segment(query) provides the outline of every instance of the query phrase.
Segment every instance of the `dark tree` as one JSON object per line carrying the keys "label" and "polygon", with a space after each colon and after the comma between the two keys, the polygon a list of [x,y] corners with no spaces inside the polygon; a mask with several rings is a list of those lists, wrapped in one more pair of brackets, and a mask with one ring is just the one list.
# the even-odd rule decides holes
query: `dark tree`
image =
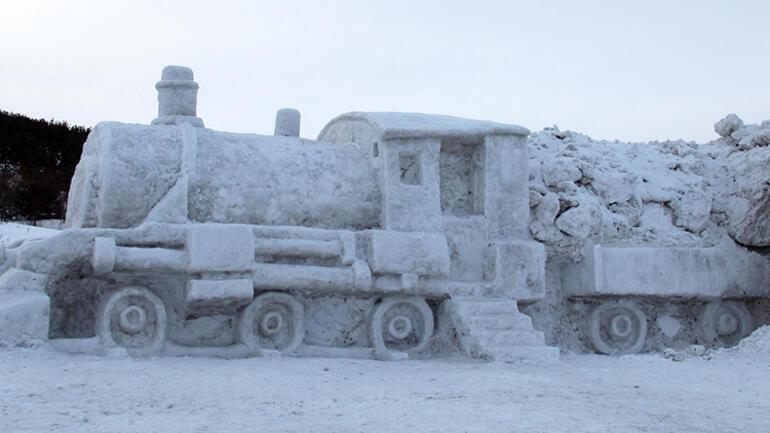
{"label": "dark tree", "polygon": [[90,129],[78,126],[71,126],[64,122],[48,121],[41,119],[32,119],[22,115],[0,111],[0,220],[32,220],[64,218],[66,199],[70,181],[81,153],[82,148]]}

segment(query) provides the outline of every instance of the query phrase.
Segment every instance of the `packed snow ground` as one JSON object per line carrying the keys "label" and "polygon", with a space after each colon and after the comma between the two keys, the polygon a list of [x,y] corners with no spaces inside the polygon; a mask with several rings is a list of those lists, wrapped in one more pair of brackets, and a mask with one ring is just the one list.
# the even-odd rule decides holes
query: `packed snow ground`
{"label": "packed snow ground", "polygon": [[463,359],[391,362],[338,359],[252,359],[230,360],[191,358],[136,359],[65,355],[44,347],[29,349],[0,349],[0,432],[9,432],[355,432],[625,432],[769,432],[770,423],[770,356],[766,353],[736,353],[718,359],[690,358],[678,363],[656,354],[615,358],[595,355],[563,356],[561,362],[550,365],[485,364]]}

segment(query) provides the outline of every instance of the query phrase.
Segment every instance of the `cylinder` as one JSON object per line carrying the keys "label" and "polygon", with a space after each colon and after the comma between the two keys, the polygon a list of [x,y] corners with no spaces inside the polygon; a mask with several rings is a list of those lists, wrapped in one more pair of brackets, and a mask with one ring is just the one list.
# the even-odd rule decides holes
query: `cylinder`
{"label": "cylinder", "polygon": [[268,255],[293,257],[339,258],[342,254],[342,246],[340,242],[334,240],[330,241],[324,241],[300,239],[255,239],[255,246],[257,255]]}
{"label": "cylinder", "polygon": [[261,290],[279,289],[284,290],[336,291],[343,290],[370,290],[372,282],[370,270],[364,262],[356,262],[352,267],[333,267],[256,263],[253,278],[254,288]]}
{"label": "cylinder", "polygon": [[115,270],[120,271],[137,271],[142,270],[165,271],[184,271],[186,268],[186,257],[184,251],[160,248],[117,247],[115,259]]}
{"label": "cylinder", "polygon": [[291,108],[284,108],[277,111],[274,135],[278,136],[299,137],[301,115],[298,110]]}
{"label": "cylinder", "polygon": [[158,118],[170,116],[196,116],[198,84],[193,81],[193,72],[191,68],[180,66],[166,66],[162,72],[161,80],[155,85],[158,92]]}
{"label": "cylinder", "polygon": [[183,271],[187,268],[186,255],[184,251],[164,248],[144,248],[117,246],[113,238],[103,237],[95,237],[94,242],[94,249],[91,261],[93,270],[96,275],[103,275],[115,271],[145,271],[152,270],[175,271]]}
{"label": "cylinder", "polygon": [[[71,183],[67,224],[74,227],[132,228],[144,223],[156,207],[164,206],[165,213],[175,206],[193,222],[235,223],[280,226],[299,226],[332,229],[365,229],[379,226],[381,194],[375,170],[367,152],[353,144],[335,144],[306,140],[291,140],[281,137],[226,133],[197,127],[194,139],[186,144],[183,129],[104,123],[96,126],[86,143],[83,154],[94,163],[78,165],[75,177],[84,181]],[[186,156],[189,164],[182,168]]]}

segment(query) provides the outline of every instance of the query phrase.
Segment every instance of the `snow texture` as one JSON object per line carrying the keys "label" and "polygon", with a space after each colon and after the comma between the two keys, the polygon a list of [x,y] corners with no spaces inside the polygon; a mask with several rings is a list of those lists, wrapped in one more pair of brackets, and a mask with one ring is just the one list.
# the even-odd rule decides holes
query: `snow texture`
{"label": "snow texture", "polygon": [[757,329],[750,335],[739,342],[736,346],[722,349],[716,352],[714,356],[721,358],[757,357],[770,362],[770,325],[766,325]]}
{"label": "snow texture", "polygon": [[[10,250],[0,288],[18,298],[35,292],[35,307],[50,297],[51,311],[16,308],[0,312],[0,319],[34,324],[37,337],[50,321],[50,337],[62,339],[56,347],[100,352],[121,348],[132,356],[195,354],[217,354],[224,357],[293,355],[388,359],[482,353],[487,360],[554,359],[559,349],[546,347],[543,335],[526,319],[496,327],[495,314],[519,315],[518,302],[532,302],[543,297],[545,250],[527,234],[526,129],[518,126],[437,115],[406,113],[352,113],[332,120],[319,141],[299,138],[300,113],[288,108],[277,112],[275,135],[237,134],[206,129],[197,115],[197,84],[189,67],[167,66],[158,83],[158,117],[148,126],[103,121],[90,132],[71,184],[65,230],[45,240],[20,244]],[[466,296],[471,310],[441,308],[450,296]],[[457,338],[452,329],[468,329],[470,338]],[[458,225],[445,224],[444,212],[457,217]],[[319,344],[305,343],[324,334]]]}
{"label": "snow texture", "polygon": [[343,114],[331,120],[318,136],[323,137],[330,133],[329,129],[333,128],[340,123],[351,123],[364,122],[374,127],[381,136],[388,139],[407,138],[442,137],[440,138],[497,135],[515,135],[526,136],[530,131],[523,127],[482,120],[466,119],[452,116],[416,113],[382,112],[353,112]]}
{"label": "snow texture", "polygon": [[454,433],[529,432],[615,433],[724,432],[760,433],[770,431],[770,361],[754,358],[733,356],[722,359],[687,358],[678,363],[658,356],[605,357],[592,355],[563,357],[560,363],[545,366],[501,363],[482,364],[461,360],[428,360],[393,363],[363,360],[270,358],[233,360],[202,358],[169,358],[139,359],[64,355],[43,348],[0,350],[0,431],[20,433],[49,431],[78,433],[169,432],[386,432],[401,431]]}
{"label": "snow texture", "polygon": [[[740,244],[755,247],[770,246],[766,219],[766,180],[770,175],[770,151],[764,138],[770,131],[770,121],[759,125],[745,125],[736,115],[732,114],[716,123],[715,130],[723,137],[702,145],[682,140],[644,143],[627,143],[592,139],[585,135],[552,127],[529,136],[530,175],[530,204],[533,208],[531,232],[535,238],[555,247],[558,254],[574,254],[581,241],[589,237],[595,243],[618,245],[695,246],[712,246],[723,242],[727,233]],[[548,193],[557,195],[559,208],[554,216],[554,197],[543,200]],[[561,232],[552,230],[554,224]]]}

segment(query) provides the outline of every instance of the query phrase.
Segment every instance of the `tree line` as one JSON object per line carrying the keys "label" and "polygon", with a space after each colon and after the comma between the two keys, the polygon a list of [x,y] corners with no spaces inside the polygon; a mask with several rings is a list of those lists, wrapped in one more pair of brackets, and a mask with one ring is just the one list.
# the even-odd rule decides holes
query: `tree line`
{"label": "tree line", "polygon": [[70,125],[66,122],[30,118],[26,116],[0,110],[0,220],[26,220],[59,219],[64,218],[69,185],[90,128]]}

